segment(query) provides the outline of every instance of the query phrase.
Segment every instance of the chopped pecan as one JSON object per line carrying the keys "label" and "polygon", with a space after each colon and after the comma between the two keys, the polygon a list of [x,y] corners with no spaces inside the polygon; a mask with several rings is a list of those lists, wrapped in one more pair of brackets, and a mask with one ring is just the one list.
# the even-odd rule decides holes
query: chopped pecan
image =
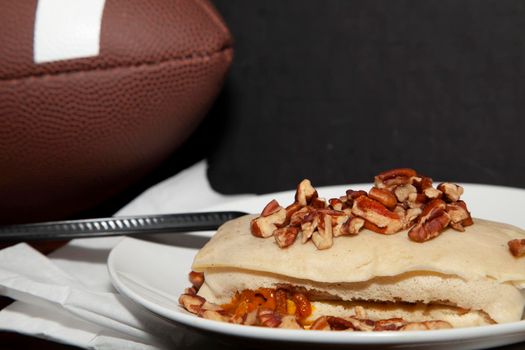
{"label": "chopped pecan", "polygon": [[242,320],[242,324],[247,325],[256,325],[258,321],[257,317],[257,313],[258,309],[254,309],[246,314],[243,321]]}
{"label": "chopped pecan", "polygon": [[392,211],[398,215],[400,219],[404,221],[404,219],[406,215],[406,209],[402,204],[398,204]]}
{"label": "chopped pecan", "polygon": [[446,206],[445,202],[440,199],[434,199],[425,206],[418,222],[408,233],[410,239],[416,242],[424,242],[437,236],[447,227],[450,222],[450,216],[445,212]]}
{"label": "chopped pecan", "polygon": [[247,319],[248,313],[243,313],[239,314],[235,313],[229,318],[228,322],[235,324],[245,324]]}
{"label": "chopped pecan", "polygon": [[399,202],[404,202],[409,200],[409,196],[412,194],[416,194],[418,192],[417,191],[416,187],[411,184],[407,184],[398,186],[394,189],[394,193],[396,197]]}
{"label": "chopped pecan", "polygon": [[209,310],[205,310],[198,316],[201,316],[203,318],[216,321],[226,322],[228,321],[228,317],[217,311]]}
{"label": "chopped pecan", "polygon": [[317,192],[308,179],[304,179],[299,183],[295,196],[295,201],[302,206],[305,206],[309,204],[313,198],[317,198],[318,195]]}
{"label": "chopped pecan", "polygon": [[422,211],[420,208],[410,208],[406,209],[401,205],[397,205],[394,211],[401,218],[403,225],[403,229],[406,229],[412,227],[415,222],[418,218]]}
{"label": "chopped pecan", "polygon": [[257,317],[261,325],[272,328],[276,328],[277,327],[281,324],[282,320],[280,315],[272,310],[268,308],[259,308],[257,312]]}
{"label": "chopped pecan", "polygon": [[285,208],[286,212],[286,217],[285,224],[292,224],[290,225],[296,226],[300,225],[300,221],[292,223],[292,217],[299,211],[304,208],[305,209],[309,207],[303,207],[299,204],[298,203],[294,203]]}
{"label": "chopped pecan", "polygon": [[368,316],[366,311],[364,307],[360,306],[356,306],[354,309],[355,317],[358,319],[366,319]]}
{"label": "chopped pecan", "polygon": [[318,209],[317,212],[320,216],[329,215],[331,218],[332,232],[334,237],[336,237],[344,234],[343,229],[343,225],[348,221],[349,217],[342,211],[331,209],[325,208],[327,209]]}
{"label": "chopped pecan", "polygon": [[344,235],[357,235],[362,228],[364,227],[365,221],[363,218],[357,217],[352,217],[346,221],[343,225],[341,229],[341,234]]}
{"label": "chopped pecan", "polygon": [[262,217],[266,217],[276,212],[281,209],[281,207],[278,202],[274,199],[268,203],[263,209],[260,216]]}
{"label": "chopped pecan", "polygon": [[406,323],[402,318],[390,318],[392,319],[387,319],[376,321],[375,324],[374,331],[396,331],[403,327]]}
{"label": "chopped pecan", "polygon": [[434,320],[432,321],[414,322],[410,322],[399,329],[402,331],[414,331],[429,330],[448,329],[453,328],[451,324],[445,321],[438,320]]}
{"label": "chopped pecan", "polygon": [[316,232],[317,229],[319,225],[320,221],[319,215],[314,212],[309,214],[304,218],[302,224],[301,222],[301,227],[302,237],[301,241],[303,244],[307,242],[312,236],[314,232]]}
{"label": "chopped pecan", "polygon": [[182,294],[179,298],[179,304],[180,304],[188,311],[195,314],[199,314],[200,311],[202,306],[203,306],[206,301],[205,299],[197,295]]}
{"label": "chopped pecan", "polygon": [[314,208],[318,209],[322,209],[327,207],[327,203],[325,199],[317,197],[312,199],[310,205]]}
{"label": "chopped pecan", "polygon": [[199,272],[191,271],[188,276],[190,282],[195,290],[198,291],[204,282],[204,274],[201,272]]}
{"label": "chopped pecan", "polygon": [[355,199],[356,199],[362,196],[367,196],[367,192],[362,190],[352,190],[350,189],[346,191],[347,204],[348,206],[352,206]]}
{"label": "chopped pecan", "polygon": [[425,326],[426,326],[428,330],[449,329],[453,328],[453,326],[448,322],[440,320],[433,320],[431,321],[425,321],[423,322]]}
{"label": "chopped pecan", "polygon": [[397,168],[399,169],[394,169],[383,172],[374,177],[374,181],[376,188],[384,188],[391,189],[399,185],[403,185],[411,183],[411,179],[417,175],[416,171],[412,169],[408,168]]}
{"label": "chopped pecan", "polygon": [[455,202],[459,200],[461,195],[462,195],[464,190],[461,186],[451,183],[442,183],[437,186],[437,189],[443,192],[445,200],[448,202]]}
{"label": "chopped pecan", "polygon": [[339,317],[331,316],[327,316],[326,319],[327,323],[330,325],[330,329],[333,330],[354,330],[354,328],[353,323],[343,318]]}
{"label": "chopped pecan", "polygon": [[277,226],[283,225],[286,220],[286,211],[283,207],[278,207],[281,208],[266,216],[261,216],[256,218],[251,221],[251,233],[255,236],[265,238],[272,236],[274,230],[277,229]]}
{"label": "chopped pecan", "polygon": [[275,230],[273,234],[275,238],[275,240],[279,246],[281,248],[285,248],[289,246],[294,243],[299,232],[299,230],[297,227],[289,226],[287,227],[283,227]]}
{"label": "chopped pecan", "polygon": [[397,214],[389,210],[382,204],[374,200],[364,196],[361,196],[356,199],[352,208],[352,213],[355,215],[360,217],[381,228],[385,228],[384,233],[388,234],[395,233],[402,229],[402,222]]}
{"label": "chopped pecan", "polygon": [[219,305],[207,301],[206,300],[202,306],[201,305],[201,310],[217,311],[220,312],[224,311],[222,307]]}
{"label": "chopped pecan", "polygon": [[421,193],[410,193],[408,196],[407,202],[406,202],[410,208],[419,208],[423,207],[427,200],[428,199],[425,194]]}
{"label": "chopped pecan", "polygon": [[287,316],[283,316],[280,325],[277,327],[281,328],[288,329],[303,329],[299,323],[297,321],[296,317],[291,315],[285,315]]}
{"label": "chopped pecan", "polygon": [[430,188],[432,188],[432,184],[433,182],[431,178],[425,176],[420,175],[413,177],[411,180],[411,184],[415,186],[417,189],[418,193],[423,193],[425,189]]}
{"label": "chopped pecan", "polygon": [[[371,222],[367,220],[364,220],[364,224],[363,227],[368,230],[378,233],[383,234],[387,234],[387,229],[387,227],[380,227]],[[392,234],[390,233],[388,233],[388,234]]]}
{"label": "chopped pecan", "polygon": [[310,330],[331,330],[330,326],[327,320],[327,316],[322,316],[318,318],[311,324]]}
{"label": "chopped pecan", "polygon": [[508,242],[508,245],[509,249],[513,256],[518,257],[524,256],[525,254],[525,239],[513,239]]}
{"label": "chopped pecan", "polygon": [[403,219],[404,224],[404,228],[406,228],[411,227],[418,218],[422,211],[420,208],[409,208],[406,212],[405,216]]}
{"label": "chopped pecan", "polygon": [[391,210],[395,208],[397,201],[396,197],[393,193],[386,189],[381,189],[374,187],[369,191],[368,197],[369,195],[369,198],[373,199],[384,205],[386,208]]}
{"label": "chopped pecan", "polygon": [[306,216],[315,211],[314,209],[308,206],[304,207],[303,207],[295,212],[291,215],[289,224],[293,226],[300,226]]}
{"label": "chopped pecan", "polygon": [[347,319],[352,323],[355,330],[360,331],[365,331],[369,332],[374,330],[375,326],[375,322],[374,321],[369,319],[363,318],[362,318],[351,317]]}
{"label": "chopped pecan", "polygon": [[430,199],[441,198],[443,194],[441,191],[432,187],[429,187],[423,190],[423,194],[428,198]]}
{"label": "chopped pecan", "polygon": [[333,198],[329,200],[329,207],[335,210],[342,210],[345,203],[340,199],[338,198]]}
{"label": "chopped pecan", "polygon": [[450,217],[451,221],[451,227],[459,231],[465,231],[464,226],[468,226],[473,224],[471,216],[466,206],[465,202],[461,200],[453,203],[447,204],[446,210]]}
{"label": "chopped pecan", "polygon": [[333,216],[332,217],[332,223],[333,227],[332,229],[334,238],[335,237],[341,236],[346,234],[350,234],[348,225],[347,227],[346,225],[350,222],[350,218],[348,215],[344,214],[343,215]]}
{"label": "chopped pecan", "polygon": [[318,249],[326,249],[330,248],[333,244],[332,216],[324,214],[319,221],[319,224],[316,231],[314,231],[311,237],[313,242]]}
{"label": "chopped pecan", "polygon": [[195,295],[197,294],[197,290],[193,287],[189,287],[191,288],[185,288],[184,291],[184,293],[182,294]]}

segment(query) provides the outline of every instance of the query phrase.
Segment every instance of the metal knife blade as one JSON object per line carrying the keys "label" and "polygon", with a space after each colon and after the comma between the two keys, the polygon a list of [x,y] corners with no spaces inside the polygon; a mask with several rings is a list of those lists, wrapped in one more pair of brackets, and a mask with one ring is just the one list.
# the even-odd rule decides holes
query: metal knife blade
{"label": "metal knife blade", "polygon": [[0,226],[0,241],[56,240],[79,238],[111,236],[153,233],[181,233],[195,231],[215,230],[226,221],[248,214],[237,211],[219,211],[217,212],[204,212],[169,214],[136,216],[129,216],[60,221]]}

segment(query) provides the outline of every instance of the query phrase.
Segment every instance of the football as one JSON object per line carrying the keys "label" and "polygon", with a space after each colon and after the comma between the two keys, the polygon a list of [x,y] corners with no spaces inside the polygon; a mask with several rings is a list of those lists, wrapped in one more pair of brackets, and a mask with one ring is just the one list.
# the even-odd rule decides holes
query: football
{"label": "football", "polygon": [[66,218],[91,208],[122,191],[148,173],[181,145],[198,125],[219,93],[233,56],[232,39],[229,30],[213,6],[206,0],[166,0],[144,1],[110,0],[35,0],[5,2],[0,13],[0,223]]}

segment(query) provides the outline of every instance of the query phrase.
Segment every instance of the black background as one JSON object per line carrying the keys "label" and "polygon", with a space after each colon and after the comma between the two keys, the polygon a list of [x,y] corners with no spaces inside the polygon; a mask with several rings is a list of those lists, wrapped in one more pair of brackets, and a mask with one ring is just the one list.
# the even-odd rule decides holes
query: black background
{"label": "black background", "polygon": [[209,163],[208,176],[214,189],[224,194],[247,193],[264,193],[294,188],[302,178],[310,178],[315,186],[370,182],[376,173],[394,167],[411,167],[437,180],[494,184],[525,188],[525,155],[524,151],[525,115],[525,1],[459,1],[455,0],[371,1],[340,1],[303,0],[277,1],[215,0],[214,3],[225,19],[235,38],[235,58],[223,91],[203,123],[192,137],[151,175],[123,194],[83,216],[95,216],[115,211],[148,187],[206,157]]}
{"label": "black background", "polygon": [[293,188],[301,178],[310,178],[316,186],[371,181],[374,174],[392,167],[411,167],[438,180],[485,183],[525,187],[523,139],[525,128],[525,3],[518,1],[275,1],[217,0],[213,2],[225,19],[235,38],[235,58],[225,89],[199,132],[191,142],[205,145],[199,154],[208,157],[210,166],[208,173],[212,186],[221,193],[268,192]]}

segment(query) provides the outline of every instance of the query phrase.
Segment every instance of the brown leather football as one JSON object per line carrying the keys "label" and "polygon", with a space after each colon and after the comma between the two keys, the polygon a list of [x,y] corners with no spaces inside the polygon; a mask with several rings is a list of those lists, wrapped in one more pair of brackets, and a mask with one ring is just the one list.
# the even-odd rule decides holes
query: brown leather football
{"label": "brown leather football", "polygon": [[0,13],[0,223],[49,219],[70,216],[89,208],[118,193],[150,171],[178,147],[197,126],[218,94],[232,59],[232,38],[222,18],[207,0],[81,0],[29,0],[5,2]]}

